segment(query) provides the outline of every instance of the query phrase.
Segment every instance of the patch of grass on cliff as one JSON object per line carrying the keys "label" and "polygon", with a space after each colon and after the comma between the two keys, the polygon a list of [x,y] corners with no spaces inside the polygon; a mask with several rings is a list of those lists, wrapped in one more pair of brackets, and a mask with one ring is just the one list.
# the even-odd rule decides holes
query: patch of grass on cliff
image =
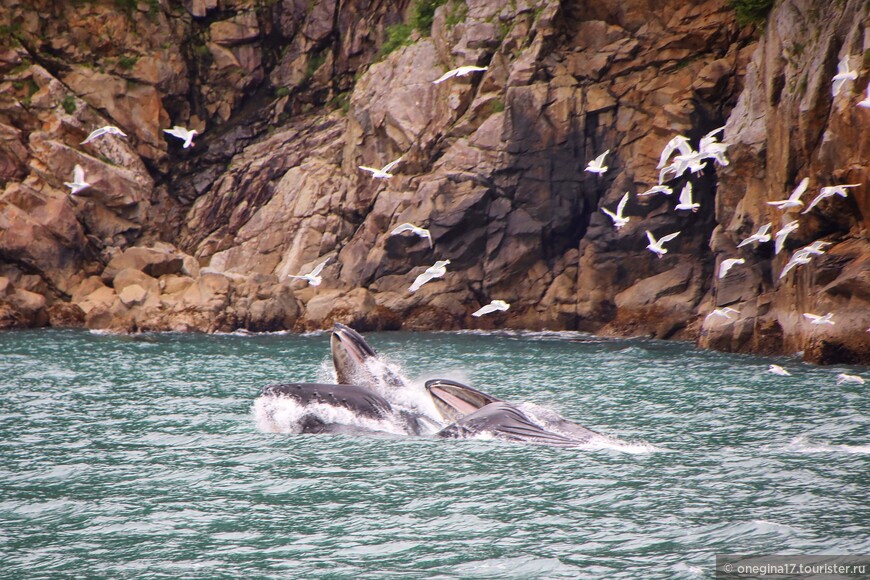
{"label": "patch of grass on cliff", "polygon": [[72,95],[68,95],[62,100],[61,104],[63,108],[67,114],[73,114],[76,109],[76,103],[75,99]]}
{"label": "patch of grass on cliff", "polygon": [[314,53],[309,60],[306,66],[306,70],[304,72],[303,82],[311,78],[324,63],[327,57],[327,51],[325,48],[324,50]]}
{"label": "patch of grass on cliff", "polygon": [[276,98],[282,98],[288,96],[289,96],[290,92],[289,88],[285,86],[280,86],[275,89],[274,93]]}
{"label": "patch of grass on cliff", "polygon": [[388,38],[381,47],[379,54],[379,59],[382,59],[397,49],[411,44],[411,35],[414,29],[409,25],[400,23],[388,27],[386,30]]}
{"label": "patch of grass on cliff", "polygon": [[118,60],[118,65],[123,69],[128,71],[132,69],[135,65],[138,60],[139,56],[135,56],[123,55]]}
{"label": "patch of grass on cliff", "polygon": [[774,4],[775,0],[728,0],[729,5],[735,10],[737,21],[741,26],[752,24],[760,24],[764,22]]}
{"label": "patch of grass on cliff", "polygon": [[448,0],[417,0],[412,9],[411,18],[411,25],[423,35],[430,36],[435,10],[445,4]]}

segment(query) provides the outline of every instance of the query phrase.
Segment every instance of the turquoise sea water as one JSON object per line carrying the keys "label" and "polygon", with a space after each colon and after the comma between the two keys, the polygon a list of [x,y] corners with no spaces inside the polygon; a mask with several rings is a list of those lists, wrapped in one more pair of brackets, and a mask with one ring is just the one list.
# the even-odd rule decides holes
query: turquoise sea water
{"label": "turquoise sea water", "polygon": [[[870,375],[867,367],[816,367],[793,360],[706,352],[675,342],[597,339],[577,334],[370,333],[367,340],[411,379],[450,375],[510,401],[530,401],[632,445],[561,449],[479,440],[448,440],[401,436],[298,435],[260,431],[251,408],[263,384],[325,379],[329,366],[328,334],[239,336],[167,335],[111,336],[78,331],[30,331],[0,333],[0,576],[14,578],[66,577],[301,578],[712,578],[715,553],[869,554],[870,546],[870,385],[835,384],[837,372]],[[784,378],[765,372],[772,361],[794,373]]]}

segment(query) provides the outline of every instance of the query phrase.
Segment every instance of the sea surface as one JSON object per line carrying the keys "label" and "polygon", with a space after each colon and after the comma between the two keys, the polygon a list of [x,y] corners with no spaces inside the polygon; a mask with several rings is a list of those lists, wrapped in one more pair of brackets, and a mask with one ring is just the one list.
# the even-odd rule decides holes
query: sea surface
{"label": "sea surface", "polygon": [[[679,342],[601,339],[578,333],[370,333],[365,337],[388,361],[414,382],[440,376],[460,380],[506,400],[532,402],[622,442],[564,449],[479,439],[453,440],[397,435],[314,435],[263,431],[253,410],[261,388],[268,383],[327,380],[330,376],[329,335],[104,335],[81,331],[40,330],[0,333],[0,577],[13,578],[713,578],[714,554],[870,554],[870,385],[836,384],[837,372],[870,376],[868,367],[817,367],[789,357],[769,358],[702,351]],[[766,372],[771,362],[784,366],[793,376],[781,377]]]}

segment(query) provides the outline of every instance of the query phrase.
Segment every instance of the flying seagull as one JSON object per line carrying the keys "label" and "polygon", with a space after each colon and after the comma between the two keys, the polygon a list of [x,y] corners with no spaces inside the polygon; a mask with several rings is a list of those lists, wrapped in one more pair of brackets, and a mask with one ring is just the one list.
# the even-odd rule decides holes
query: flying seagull
{"label": "flying seagull", "polygon": [[818,315],[809,313],[804,313],[803,316],[809,320],[810,320],[810,324],[817,325],[834,325],[835,323],[832,319],[833,313],[829,312],[823,316]]}
{"label": "flying seagull", "polygon": [[629,222],[630,218],[622,215],[629,196],[629,192],[626,192],[618,204],[616,214],[607,209],[602,206],[601,210],[612,219],[615,227],[618,230]]}
{"label": "flying seagull", "polygon": [[853,71],[849,69],[849,56],[847,55],[840,60],[838,64],[838,72],[832,79],[832,96],[837,97],[845,83],[850,80],[856,80],[858,76],[857,71]]}
{"label": "flying seagull", "polygon": [[778,375],[783,376],[791,376],[791,374],[781,366],[774,364],[770,364],[768,370],[768,372]]}
{"label": "flying seagull", "polygon": [[66,182],[63,184],[70,188],[70,195],[74,195],[87,188],[91,185],[85,181],[85,177],[83,168],[77,164],[74,166],[73,177],[73,182]]}
{"label": "flying seagull", "polygon": [[390,236],[391,236],[410,231],[419,236],[427,239],[431,249],[433,244],[430,232],[428,229],[422,228],[409,223],[402,223],[390,232]]}
{"label": "flying seagull", "polygon": [[304,279],[312,286],[319,286],[322,280],[320,273],[331,258],[328,258],[316,266],[310,273],[302,275],[288,275],[289,278],[295,278]]}
{"label": "flying seagull", "polygon": [[742,247],[751,243],[762,243],[770,241],[771,237],[769,233],[772,223],[768,223],[759,227],[756,233],[751,235],[738,244],[737,247]]}
{"label": "flying seagull", "polygon": [[807,188],[809,183],[809,178],[805,176],[786,200],[775,201],[767,202],[768,205],[774,206],[780,209],[786,209],[794,207],[799,207],[804,205],[800,198]]}
{"label": "flying seagull", "polygon": [[724,307],[715,309],[708,314],[705,318],[705,320],[714,316],[724,318],[728,320],[732,320],[732,314],[739,314],[738,311],[729,307]]}
{"label": "flying seagull", "polygon": [[90,142],[99,137],[106,134],[110,134],[117,135],[123,137],[128,137],[122,130],[115,126],[111,125],[108,125],[97,129],[91,132],[85,140],[80,143],[85,144]]}
{"label": "flying seagull", "polygon": [[646,196],[655,194],[660,193],[667,195],[672,195],[673,191],[671,187],[663,185],[656,185],[641,193],[636,194],[639,196]]}
{"label": "flying seagull", "polygon": [[784,245],[785,240],[790,233],[798,229],[799,225],[798,220],[793,220],[781,228],[775,235],[775,254],[779,254]]}
{"label": "flying seagull", "polygon": [[511,306],[506,301],[496,299],[491,301],[490,304],[484,306],[478,310],[471,314],[476,317],[484,316],[483,315],[497,311],[506,311]]}
{"label": "flying seagull", "polygon": [[837,380],[836,384],[839,385],[844,383],[848,383],[865,384],[865,380],[861,377],[856,375],[850,375],[845,373],[841,373],[836,376]]}
{"label": "flying seagull", "polygon": [[465,65],[449,71],[445,73],[440,77],[432,82],[434,84],[438,84],[453,77],[460,76],[464,76],[474,72],[480,72],[488,70],[488,67]]}
{"label": "flying seagull", "polygon": [[689,143],[688,138],[682,135],[675,135],[665,146],[662,150],[659,163],[656,168],[660,169],[664,168],[675,150],[679,151],[681,155],[690,155],[694,152]]}
{"label": "flying seagull", "polygon": [[862,184],[844,184],[833,186],[823,187],[818,195],[802,213],[805,214],[811,210],[822,200],[826,198],[838,195],[844,198],[848,196],[847,188],[857,187]]}
{"label": "flying seagull", "polygon": [[690,210],[696,213],[701,205],[692,201],[692,186],[691,182],[687,182],[680,193],[679,199],[679,203],[675,206],[675,210]]}
{"label": "flying seagull", "polygon": [[176,125],[171,129],[164,130],[164,132],[168,134],[183,140],[183,148],[188,148],[194,145],[193,140],[194,136],[198,134],[197,129],[189,130],[184,127]]}
{"label": "flying seagull", "polygon": [[363,166],[359,166],[359,170],[360,169],[371,172],[373,178],[378,179],[387,179],[392,177],[393,175],[390,171],[400,162],[402,158],[401,157],[384,166],[383,168],[379,169],[373,167]]}
{"label": "flying seagull", "polygon": [[593,160],[589,162],[585,170],[585,171],[600,174],[598,175],[605,173],[608,169],[608,167],[604,165],[605,156],[609,153],[609,149],[608,149]]}
{"label": "flying seagull", "polygon": [[418,276],[409,288],[409,292],[414,292],[420,288],[423,285],[436,278],[443,277],[446,273],[446,266],[451,262],[449,260],[437,261],[424,272]]}
{"label": "flying seagull", "polygon": [[721,279],[725,277],[730,269],[735,265],[740,264],[745,264],[745,258],[730,258],[722,261],[719,269],[718,278]]}
{"label": "flying seagull", "polygon": [[785,277],[791,269],[799,265],[803,265],[809,263],[811,260],[809,253],[796,252],[789,261],[784,267],[779,277],[780,280]]}
{"label": "flying seagull", "polygon": [[647,229],[646,234],[650,243],[645,247],[655,253],[661,259],[668,250],[661,245],[672,240],[679,235],[680,231],[675,232],[664,236],[659,240],[657,241],[651,232]]}

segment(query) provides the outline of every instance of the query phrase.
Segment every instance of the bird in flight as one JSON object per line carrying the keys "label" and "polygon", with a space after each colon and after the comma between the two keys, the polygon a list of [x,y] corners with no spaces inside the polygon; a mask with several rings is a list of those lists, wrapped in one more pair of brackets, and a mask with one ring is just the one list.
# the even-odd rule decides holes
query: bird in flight
{"label": "bird in flight", "polygon": [[691,210],[693,213],[698,211],[700,204],[692,201],[692,186],[691,182],[687,182],[680,193],[679,199],[679,203],[675,206],[675,210]]}
{"label": "bird in flight", "polygon": [[751,235],[738,244],[737,247],[742,247],[751,243],[762,243],[770,241],[771,237],[769,233],[772,223],[768,223],[759,227],[756,233]]}
{"label": "bird in flight", "polygon": [[443,277],[446,273],[446,266],[451,263],[449,259],[448,260],[438,261],[417,277],[409,288],[409,292],[414,292],[420,288],[423,285],[436,278]]}
{"label": "bird in flight", "polygon": [[85,144],[90,142],[103,135],[110,134],[117,135],[123,137],[128,137],[122,130],[115,126],[112,125],[108,125],[97,129],[91,132],[85,140],[80,143]]}
{"label": "bird in flight", "polygon": [[740,314],[738,311],[729,307],[724,307],[715,309],[708,314],[705,318],[705,320],[712,317],[720,317],[729,320],[733,320],[732,315]]}
{"label": "bird in flight", "polygon": [[636,194],[639,196],[646,196],[655,194],[660,193],[667,195],[671,195],[674,191],[669,186],[661,185],[656,185],[641,193]]}
{"label": "bird in flight", "polygon": [[74,195],[87,188],[91,185],[85,181],[85,177],[83,168],[77,164],[74,166],[73,177],[73,182],[66,182],[63,184],[70,188],[70,195]]}
{"label": "bird in flight", "polygon": [[451,70],[445,73],[441,77],[431,82],[434,84],[438,84],[453,77],[460,76],[464,76],[476,72],[480,72],[488,70],[488,67],[482,67],[478,66],[466,65]]}
{"label": "bird in flight", "polygon": [[778,375],[783,376],[791,376],[791,374],[781,366],[774,364],[770,364],[768,370],[768,372]]}
{"label": "bird in flight", "polygon": [[402,223],[390,232],[390,236],[391,236],[410,231],[416,235],[427,239],[430,247],[431,248],[433,244],[431,235],[429,230],[427,229],[416,226],[410,223]]}
{"label": "bird in flight", "polygon": [[681,155],[690,155],[694,152],[689,143],[689,139],[682,135],[676,135],[666,144],[661,153],[660,160],[656,168],[661,169],[665,167],[674,151],[678,150]]}
{"label": "bird in flight", "polygon": [[506,302],[502,300],[495,299],[488,304],[473,313],[472,312],[472,316],[479,317],[484,315],[490,313],[498,311],[505,311],[509,309],[510,305]]}
{"label": "bird in flight", "polygon": [[730,258],[722,261],[719,269],[718,278],[721,279],[725,277],[730,269],[735,265],[740,264],[745,264],[745,258]]}
{"label": "bird in flight", "polygon": [[809,263],[811,260],[809,253],[804,253],[796,252],[789,261],[784,267],[779,277],[780,280],[785,277],[791,269],[799,265],[803,265]]}
{"label": "bird in flight", "polygon": [[840,60],[838,64],[838,71],[832,79],[832,96],[837,97],[845,83],[850,80],[856,80],[858,76],[857,71],[850,70],[849,65],[849,56],[847,55]]}
{"label": "bird in flight", "polygon": [[609,149],[588,163],[585,171],[593,173],[601,174],[605,173],[608,169],[608,167],[604,165],[604,160],[609,151]]}
{"label": "bird in flight", "polygon": [[672,240],[679,235],[680,231],[675,232],[664,236],[658,241],[649,230],[645,232],[650,243],[645,247],[655,253],[661,259],[668,250],[661,245]]}
{"label": "bird in flight", "polygon": [[826,198],[838,195],[844,198],[848,196],[847,188],[857,187],[862,184],[844,184],[840,185],[823,187],[818,195],[802,213],[805,214],[811,210],[822,200]]}
{"label": "bird in flight", "polygon": [[615,214],[602,206],[601,210],[612,219],[615,227],[618,230],[629,222],[630,218],[622,215],[629,196],[629,192],[626,192],[619,202]]}
{"label": "bird in flight", "polygon": [[805,204],[799,199],[807,189],[809,182],[809,178],[805,176],[786,200],[775,201],[767,202],[768,205],[774,206],[780,209],[786,209],[794,207],[799,207]]}
{"label": "bird in flight", "polygon": [[312,271],[307,274],[299,275],[288,275],[289,278],[305,279],[310,286],[317,286],[321,284],[322,280],[320,274],[324,267],[329,262],[330,258],[328,258],[316,266]]}
{"label": "bird in flight", "polygon": [[775,254],[778,254],[783,248],[785,240],[790,233],[798,229],[799,225],[798,220],[793,220],[781,228],[775,235]]}
{"label": "bird in flight", "polygon": [[861,377],[857,375],[850,375],[845,373],[841,373],[836,376],[837,380],[836,384],[839,385],[844,383],[848,383],[865,384],[865,380]]}
{"label": "bird in flight", "polygon": [[809,320],[810,320],[810,324],[817,325],[834,325],[835,323],[832,319],[833,313],[830,312],[822,316],[810,313],[804,313],[803,316]]}
{"label": "bird in flight", "polygon": [[164,132],[168,134],[183,140],[183,148],[187,148],[194,146],[193,139],[198,133],[196,129],[190,130],[181,126],[176,125],[171,129],[164,130]]}
{"label": "bird in flight", "polygon": [[394,175],[390,172],[402,159],[401,157],[384,166],[384,167],[380,169],[366,166],[359,166],[359,169],[372,173],[372,177],[376,179],[387,179],[392,177]]}

